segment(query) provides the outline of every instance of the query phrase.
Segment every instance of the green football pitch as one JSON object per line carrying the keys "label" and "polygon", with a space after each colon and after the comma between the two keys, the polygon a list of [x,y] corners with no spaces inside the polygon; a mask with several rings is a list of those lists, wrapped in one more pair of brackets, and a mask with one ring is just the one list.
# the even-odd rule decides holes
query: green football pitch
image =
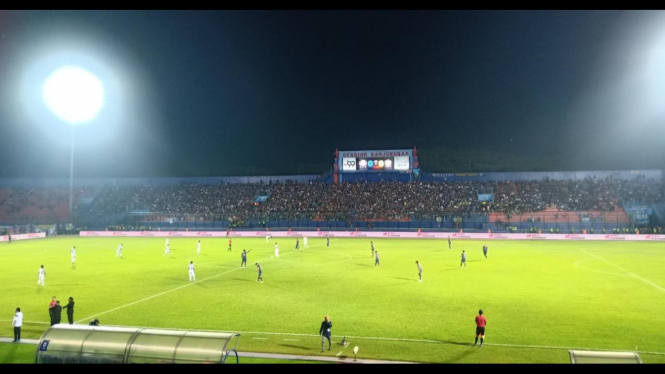
{"label": "green football pitch", "polygon": [[[15,307],[21,307],[25,321],[21,337],[38,339],[49,326],[48,304],[54,294],[64,306],[71,295],[76,301],[74,322],[86,324],[95,317],[104,325],[240,332],[238,351],[353,357],[352,347],[359,346],[358,358],[438,363],[568,363],[568,349],[638,351],[645,363],[665,363],[665,315],[665,243],[611,242],[480,241],[454,240],[450,251],[444,240],[377,239],[373,242],[380,255],[380,266],[375,266],[368,239],[331,239],[329,248],[322,238],[309,238],[309,247],[295,252],[295,238],[233,238],[233,251],[228,251],[227,238],[201,238],[202,254],[196,255],[196,238],[170,238],[171,256],[164,256],[165,238],[97,238],[61,237],[0,244],[0,298],[5,306],[4,318],[0,314],[0,337],[12,337],[11,320]],[[325,315],[332,317],[333,349],[321,353],[321,339],[317,332]],[[488,321],[484,347],[474,347],[475,317],[481,308]],[[43,264],[46,272],[45,287],[37,287],[38,269]],[[196,264],[196,283],[188,282],[188,262]],[[240,251],[249,249],[247,269],[240,268]],[[264,283],[257,282],[256,261],[262,265]],[[77,263],[72,269],[69,251],[76,245]],[[467,267],[459,267],[462,249],[468,254]],[[423,265],[423,282],[419,282],[415,260]],[[116,258],[116,246],[123,244],[123,259]],[[489,247],[487,261],[482,253],[483,243]],[[280,256],[274,257],[275,241],[279,244]],[[346,347],[339,344],[345,335],[350,344]]]}

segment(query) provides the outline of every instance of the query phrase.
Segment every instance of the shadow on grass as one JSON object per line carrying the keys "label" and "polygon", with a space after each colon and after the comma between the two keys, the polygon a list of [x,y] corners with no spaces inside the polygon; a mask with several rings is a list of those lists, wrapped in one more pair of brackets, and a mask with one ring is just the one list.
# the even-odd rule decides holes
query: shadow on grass
{"label": "shadow on grass", "polygon": [[464,346],[473,347],[473,343],[467,342],[450,341],[444,340],[433,340],[440,344],[446,344],[451,345]]}
{"label": "shadow on grass", "polygon": [[238,278],[231,278],[231,280],[239,281],[250,282],[256,282],[256,279],[252,279]]}
{"label": "shadow on grass", "polygon": [[356,265],[360,266],[364,266],[369,267],[372,266],[367,264],[361,263],[356,263]]}
{"label": "shadow on grass", "polygon": [[172,277],[168,277],[170,278],[165,278],[167,279],[178,282],[182,282],[193,283],[195,282],[190,282],[188,279],[188,277],[178,278]]}
{"label": "shadow on grass", "polygon": [[455,363],[471,354],[475,351],[473,345],[469,343],[459,344],[458,342],[458,345],[465,345],[469,346],[469,348],[463,352],[449,359],[444,361],[444,363]]}
{"label": "shadow on grass", "polygon": [[395,279],[400,279],[410,281],[417,281],[417,279],[408,278],[400,277],[391,277]]}
{"label": "shadow on grass", "polygon": [[[301,345],[285,344],[277,344],[284,347],[293,348],[295,348],[307,351],[308,352],[319,352],[320,354],[320,346],[318,347],[305,346]],[[296,355],[299,353],[290,353]]]}
{"label": "shadow on grass", "polygon": [[403,282],[390,284],[384,285],[382,286],[388,286],[386,287],[394,286],[403,285],[409,283],[413,282],[411,281],[413,280],[408,280],[408,282]]}

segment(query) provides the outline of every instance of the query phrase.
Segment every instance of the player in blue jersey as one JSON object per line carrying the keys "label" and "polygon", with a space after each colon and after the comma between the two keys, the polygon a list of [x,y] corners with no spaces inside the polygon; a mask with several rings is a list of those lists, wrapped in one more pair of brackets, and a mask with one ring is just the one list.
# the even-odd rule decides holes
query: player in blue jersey
{"label": "player in blue jersey", "polygon": [[488,248],[485,244],[483,247],[483,253],[487,261],[487,259]]}
{"label": "player in blue jersey", "polygon": [[450,237],[448,237],[448,241],[449,249],[450,250],[452,249],[451,245],[451,241]]}
{"label": "player in blue jersey", "polygon": [[251,252],[251,248],[249,251],[246,251],[244,248],[243,251],[241,254],[241,268],[246,268],[247,257],[247,253]]}
{"label": "player in blue jersey", "polygon": [[374,247],[373,242],[370,242],[371,246],[372,256],[370,257],[374,257],[374,253],[375,251]]}
{"label": "player in blue jersey", "polygon": [[255,263],[255,264],[258,270],[258,277],[257,281],[263,283],[262,273],[262,269],[259,263]]}

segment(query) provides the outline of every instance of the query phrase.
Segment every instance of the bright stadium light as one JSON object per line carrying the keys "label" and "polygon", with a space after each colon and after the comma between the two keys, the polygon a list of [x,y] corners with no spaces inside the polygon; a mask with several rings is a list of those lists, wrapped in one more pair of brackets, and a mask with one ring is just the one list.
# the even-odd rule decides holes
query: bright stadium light
{"label": "bright stadium light", "polygon": [[84,123],[94,119],[103,107],[104,97],[104,90],[102,82],[94,75],[88,71],[79,67],[73,66],[66,66],[58,69],[52,73],[46,80],[42,88],[42,97],[48,109],[61,119],[66,122],[72,125],[76,125]]}
{"label": "bright stadium light", "polygon": [[104,101],[104,88],[102,82],[94,75],[85,69],[75,66],[65,66],[59,68],[49,75],[42,87],[42,98],[48,109],[61,119],[71,125],[70,180],[69,218],[71,223],[73,216],[73,166],[74,144],[74,126],[88,122],[94,119],[102,109]]}

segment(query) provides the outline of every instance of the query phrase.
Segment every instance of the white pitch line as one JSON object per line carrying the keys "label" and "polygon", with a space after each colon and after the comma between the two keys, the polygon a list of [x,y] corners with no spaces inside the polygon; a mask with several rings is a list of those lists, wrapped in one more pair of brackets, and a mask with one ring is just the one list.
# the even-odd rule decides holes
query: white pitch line
{"label": "white pitch line", "polygon": [[200,282],[221,276],[234,271],[236,271],[240,268],[236,268],[231,270],[199,280],[198,282],[189,282],[189,283],[166,291],[144,298],[140,300],[123,305],[109,310],[104,312],[98,313],[88,317],[75,322],[75,323],[79,323],[91,319],[91,318],[106,314],[114,311],[146,301],[151,299],[183,288],[191,286]]}
{"label": "white pitch line", "polygon": [[[183,288],[214,278],[227,274],[231,272],[238,270],[242,268],[236,268],[225,272],[208,277],[193,283],[189,283],[166,291],[144,298],[140,300],[117,307],[104,312],[98,313],[88,317],[75,322],[76,323],[84,322],[92,318],[109,313],[114,311],[146,301]],[[286,254],[296,251],[294,250],[283,253]],[[315,245],[311,246],[314,247]]]}
{"label": "white pitch line", "polygon": [[583,249],[579,249],[582,251],[587,254],[603,261],[618,268],[623,271],[647,283],[661,290],[661,291],[665,291],[665,288],[663,288],[654,283],[650,282],[650,281],[639,276],[629,271],[628,271],[617,265],[608,261],[588,252]]}
{"label": "white pitch line", "polygon": [[[49,325],[51,324],[47,322],[37,321],[23,321],[23,323],[36,324],[42,324]],[[11,322],[14,320],[0,320],[0,322]]]}
{"label": "white pitch line", "polygon": [[588,259],[586,260],[581,260],[574,263],[574,266],[578,267],[579,269],[596,272],[605,274],[614,275],[625,276],[629,274],[617,273],[608,272],[592,269],[584,267],[578,265],[578,263],[589,261],[593,260],[592,259]]}
{"label": "white pitch line", "polygon": [[285,341],[300,341],[300,339],[282,339]]}
{"label": "white pitch line", "polygon": [[336,353],[336,356],[340,356],[343,352],[344,351],[340,351],[337,355]]}
{"label": "white pitch line", "polygon": [[[498,346],[514,348],[530,348],[549,349],[572,350],[608,351],[631,351],[624,349],[611,349],[599,348],[577,347],[548,346],[540,345],[503,344],[501,343],[484,343],[484,345],[491,346]],[[369,337],[345,335],[347,338],[354,339],[376,340],[383,341],[392,341],[416,343],[450,344],[444,341],[427,339],[394,338],[386,337]],[[210,330],[192,329],[187,329],[191,331],[218,332],[225,333],[235,333],[253,335],[274,335],[312,337],[320,337],[320,334],[281,333],[283,332],[261,332],[239,331]],[[659,355],[665,355],[665,352],[638,351],[636,349],[634,352],[646,354]],[[157,328],[167,330],[180,330],[182,329],[142,326],[139,328]],[[113,327],[140,327],[134,326],[107,325]],[[252,339],[264,340],[269,339],[264,337],[252,337]]]}
{"label": "white pitch line", "polygon": [[[89,320],[90,318],[105,314],[163,295],[197,283],[188,283],[188,284],[171,289],[119,307],[91,316],[76,322],[77,323]],[[524,348],[564,349],[588,350],[605,351],[612,351],[607,349],[583,348],[571,348],[552,346],[515,345],[507,344],[485,344],[489,346],[492,345],[500,346]],[[412,339],[392,338],[372,337],[368,337],[348,336],[352,338],[374,340],[399,341],[412,342],[437,343],[443,343],[436,340]],[[585,253],[604,261],[658,288],[664,292],[665,289],[614,264],[608,261],[587,252],[581,249]],[[313,334],[300,334],[278,333],[254,332],[241,332],[239,333],[253,334],[276,335],[305,336],[320,336]],[[241,269],[237,268],[204,279],[199,282],[214,278]],[[665,355],[665,352],[639,352],[658,355]],[[285,253],[295,252],[295,249]],[[318,246],[318,244],[312,246]]]}

